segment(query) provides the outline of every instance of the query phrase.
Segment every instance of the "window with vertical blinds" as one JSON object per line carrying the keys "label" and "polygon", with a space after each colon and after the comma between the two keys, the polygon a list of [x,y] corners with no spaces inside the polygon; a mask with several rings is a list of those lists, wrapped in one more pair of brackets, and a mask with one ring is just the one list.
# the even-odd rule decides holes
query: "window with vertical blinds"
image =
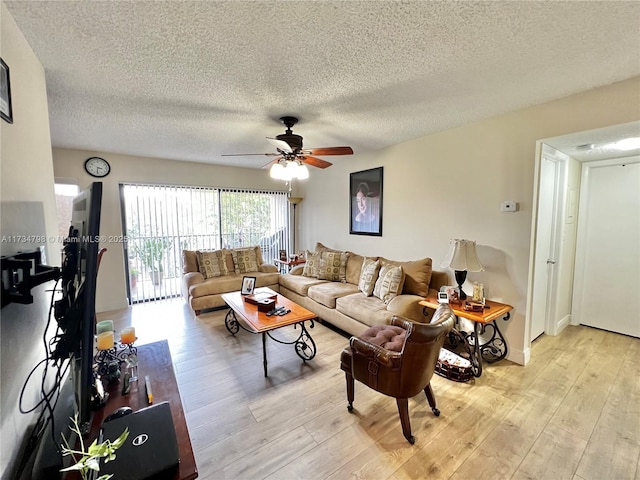
{"label": "window with vertical blinds", "polygon": [[265,262],[272,263],[279,255],[279,250],[288,250],[289,228],[288,193],[251,190],[162,185],[120,184],[123,228],[128,239],[125,248],[129,279],[129,298],[132,303],[148,301],[180,295],[182,250],[210,250],[259,245]]}

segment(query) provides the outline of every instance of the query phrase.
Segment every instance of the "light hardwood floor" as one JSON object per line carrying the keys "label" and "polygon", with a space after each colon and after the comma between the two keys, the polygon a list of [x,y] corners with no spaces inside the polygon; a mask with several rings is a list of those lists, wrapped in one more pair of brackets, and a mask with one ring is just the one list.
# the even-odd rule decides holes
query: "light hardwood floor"
{"label": "light hardwood floor", "polygon": [[[485,367],[483,376],[468,383],[457,383],[434,375],[432,385],[442,416],[433,416],[423,395],[410,400],[409,407],[415,446],[403,438],[395,401],[356,382],[354,413],[347,412],[344,374],[339,368],[339,355],[349,339],[319,323],[310,331],[317,345],[317,357],[304,364],[291,347],[268,340],[269,378],[263,377],[261,337],[241,330],[235,337],[224,329],[225,309],[195,316],[181,300],[143,304],[126,310],[99,314],[98,320],[113,318],[117,329],[134,324],[140,344],[167,338],[169,342],[200,475],[202,479],[449,479],[505,479],[640,480],[640,340],[586,327],[569,326],[557,337],[544,336],[532,344],[531,360],[525,368],[505,360]],[[274,332],[280,338],[295,339],[292,327]]]}

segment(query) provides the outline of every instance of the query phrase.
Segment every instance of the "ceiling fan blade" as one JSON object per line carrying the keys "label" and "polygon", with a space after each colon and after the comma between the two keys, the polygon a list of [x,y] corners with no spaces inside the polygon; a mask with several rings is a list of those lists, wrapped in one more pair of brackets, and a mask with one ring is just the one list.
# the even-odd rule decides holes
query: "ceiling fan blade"
{"label": "ceiling fan blade", "polygon": [[304,163],[311,165],[315,167],[323,169],[328,167],[332,165],[332,163],[326,161],[312,156],[306,155],[299,155],[297,158]]}
{"label": "ceiling fan blade", "polygon": [[277,153],[247,153],[245,154],[221,154],[221,156],[269,156],[277,156],[281,154]]}
{"label": "ceiling fan blade", "polygon": [[279,157],[272,160],[268,163],[263,166],[262,169],[266,169],[271,167],[274,164],[278,162],[283,158],[281,157]]}
{"label": "ceiling fan blade", "polygon": [[276,139],[277,138],[266,137],[269,142],[276,147],[277,150],[283,153],[293,153],[293,151],[288,143],[282,140]]}
{"label": "ceiling fan blade", "polygon": [[309,150],[305,150],[305,153],[308,152],[312,155],[322,156],[339,155],[349,155],[353,154],[352,148],[348,146],[342,146],[338,147],[334,147],[316,148]]}

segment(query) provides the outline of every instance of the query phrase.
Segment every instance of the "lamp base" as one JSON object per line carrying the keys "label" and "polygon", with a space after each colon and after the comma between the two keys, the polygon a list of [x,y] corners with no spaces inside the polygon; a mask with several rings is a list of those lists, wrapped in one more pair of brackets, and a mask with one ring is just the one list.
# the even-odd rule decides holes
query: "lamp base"
{"label": "lamp base", "polygon": [[466,279],[467,273],[467,271],[460,271],[456,270],[455,273],[455,277],[456,281],[458,284],[459,294],[459,298],[460,300],[464,300],[467,298],[467,294],[463,291],[462,285],[463,285]]}

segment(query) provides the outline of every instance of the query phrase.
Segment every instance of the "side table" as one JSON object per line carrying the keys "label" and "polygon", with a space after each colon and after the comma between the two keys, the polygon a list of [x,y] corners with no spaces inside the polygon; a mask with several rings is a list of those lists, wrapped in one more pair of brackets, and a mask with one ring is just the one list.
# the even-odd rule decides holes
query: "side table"
{"label": "side table", "polygon": [[[450,307],[456,316],[474,322],[474,329],[472,333],[456,332],[463,337],[464,343],[469,355],[474,377],[480,377],[482,373],[482,366],[483,360],[489,363],[494,363],[504,358],[507,354],[508,350],[506,342],[495,321],[498,317],[509,321],[512,306],[498,302],[487,300],[483,311],[474,312],[465,310],[464,303],[450,303]],[[418,303],[424,307],[435,309],[440,305],[435,297],[428,297]],[[490,329],[491,337],[484,343],[480,343],[482,335],[486,333]]]}
{"label": "side table", "polygon": [[306,259],[290,260],[285,260],[275,259],[274,261],[279,268],[281,274],[282,273],[286,273],[291,270],[292,267],[306,263]]}

